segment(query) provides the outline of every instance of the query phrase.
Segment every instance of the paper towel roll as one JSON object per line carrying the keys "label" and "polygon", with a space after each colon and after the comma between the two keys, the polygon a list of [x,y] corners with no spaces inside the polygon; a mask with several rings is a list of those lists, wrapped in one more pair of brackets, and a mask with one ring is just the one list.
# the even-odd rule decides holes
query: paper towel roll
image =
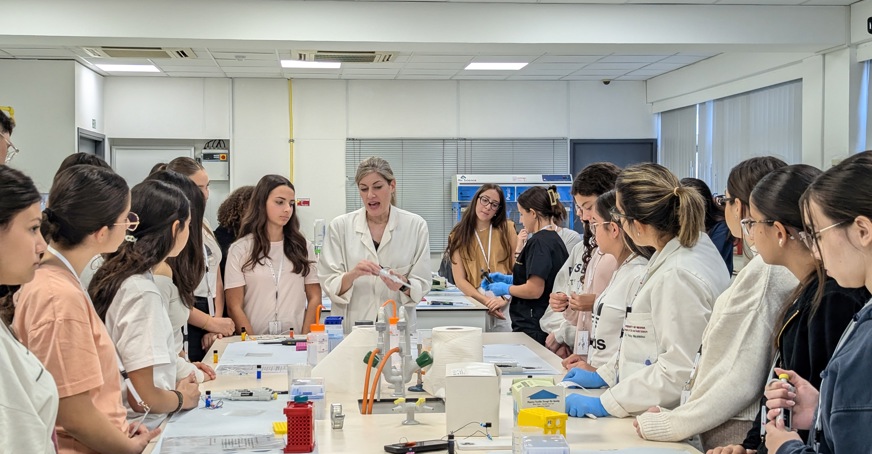
{"label": "paper towel roll", "polygon": [[457,326],[448,326],[444,327],[437,327],[432,329],[432,349],[433,363],[423,380],[424,390],[437,397],[445,398],[445,377],[446,373],[445,366],[452,363],[475,362],[483,362],[482,333],[481,328]]}

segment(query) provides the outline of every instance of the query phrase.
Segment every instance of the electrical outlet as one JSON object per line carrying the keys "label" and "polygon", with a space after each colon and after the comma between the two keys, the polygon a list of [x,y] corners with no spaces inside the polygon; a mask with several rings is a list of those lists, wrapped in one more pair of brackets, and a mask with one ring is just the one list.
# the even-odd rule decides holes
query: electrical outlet
{"label": "electrical outlet", "polygon": [[97,124],[96,119],[92,119],[91,124],[93,129],[95,129],[97,128]]}

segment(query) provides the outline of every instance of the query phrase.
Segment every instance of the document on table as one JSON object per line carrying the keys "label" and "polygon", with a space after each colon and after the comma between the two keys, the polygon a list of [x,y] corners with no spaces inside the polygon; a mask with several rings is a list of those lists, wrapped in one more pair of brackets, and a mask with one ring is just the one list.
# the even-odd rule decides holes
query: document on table
{"label": "document on table", "polygon": [[507,368],[502,370],[502,375],[557,375],[559,372],[526,346],[519,344],[487,344],[483,346],[483,361],[498,364],[516,363],[518,368]]}
{"label": "document on table", "polygon": [[218,367],[225,366],[252,366],[261,365],[265,367],[269,365],[278,365],[282,366],[307,362],[307,351],[297,351],[295,346],[291,345],[269,344],[263,344],[253,341],[245,341],[243,342],[236,342],[228,344],[218,363]]}

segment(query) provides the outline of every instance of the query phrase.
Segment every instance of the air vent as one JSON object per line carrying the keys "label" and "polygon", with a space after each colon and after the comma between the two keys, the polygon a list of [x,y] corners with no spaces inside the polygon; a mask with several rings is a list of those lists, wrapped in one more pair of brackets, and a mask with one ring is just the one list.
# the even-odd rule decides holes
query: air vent
{"label": "air vent", "polygon": [[395,54],[388,52],[364,51],[325,51],[321,50],[315,51],[305,51],[300,50],[291,52],[293,59],[305,61],[335,62],[348,63],[383,63],[393,61]]}
{"label": "air vent", "polygon": [[83,49],[89,56],[97,58],[152,59],[196,59],[197,57],[193,50],[189,48],[171,48],[149,47],[88,47]]}

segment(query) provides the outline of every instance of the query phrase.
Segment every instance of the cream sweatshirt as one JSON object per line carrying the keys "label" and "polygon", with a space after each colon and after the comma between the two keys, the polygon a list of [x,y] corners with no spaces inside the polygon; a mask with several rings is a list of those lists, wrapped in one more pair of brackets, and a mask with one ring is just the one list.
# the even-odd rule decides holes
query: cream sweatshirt
{"label": "cream sweatshirt", "polygon": [[702,350],[690,396],[686,403],[672,411],[662,409],[661,413],[644,413],[637,418],[643,438],[658,441],[679,441],[712,429],[730,420],[753,421],[759,410],[759,401],[771,364],[771,343],[774,326],[787,298],[799,281],[784,267],[766,265],[758,255],[744,267],[730,286],[716,301],[710,321],[703,335]]}

